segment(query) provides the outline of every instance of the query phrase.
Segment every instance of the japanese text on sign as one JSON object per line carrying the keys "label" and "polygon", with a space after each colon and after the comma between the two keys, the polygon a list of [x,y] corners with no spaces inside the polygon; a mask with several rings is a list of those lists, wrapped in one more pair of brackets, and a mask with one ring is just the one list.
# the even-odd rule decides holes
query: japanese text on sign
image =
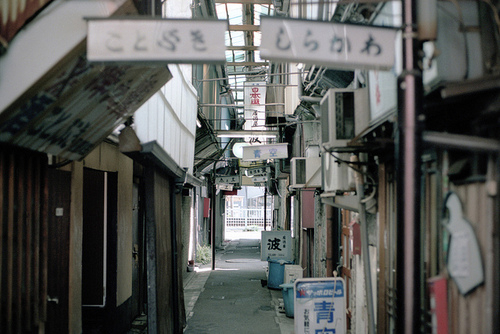
{"label": "japanese text on sign", "polygon": [[262,41],[260,49],[262,58],[274,61],[292,61],[323,65],[336,68],[349,68],[353,69],[360,68],[389,69],[394,66],[395,56],[395,46],[398,30],[390,28],[342,24],[327,22],[319,22],[291,19],[264,17],[261,20]]}
{"label": "japanese text on sign", "polygon": [[103,20],[88,20],[87,57],[89,61],[167,61],[171,63],[182,63],[205,62],[221,63],[225,62],[225,44],[224,35],[227,28],[227,21],[208,20],[190,20],[140,19],[125,19]]}
{"label": "japanese text on sign", "polygon": [[284,143],[279,144],[259,145],[252,145],[243,147],[243,160],[249,161],[256,160],[278,159],[283,158],[288,158],[288,144]]}
{"label": "japanese text on sign", "polygon": [[342,278],[311,278],[309,279],[298,279],[295,284],[294,294],[295,298],[295,332],[308,334],[325,333],[335,333],[337,334],[346,332],[346,312],[344,286],[344,282]]}
{"label": "japanese text on sign", "polygon": [[261,240],[262,240],[261,249],[261,259],[263,260],[274,259],[292,261],[291,236],[291,231],[262,231]]}
{"label": "japanese text on sign", "polygon": [[216,176],[215,179],[215,183],[218,184],[241,184],[241,175],[239,174],[235,175],[223,176]]}
{"label": "japanese text on sign", "polygon": [[245,118],[244,129],[247,130],[265,130],[265,111],[266,89],[266,82],[245,82],[244,87]]}

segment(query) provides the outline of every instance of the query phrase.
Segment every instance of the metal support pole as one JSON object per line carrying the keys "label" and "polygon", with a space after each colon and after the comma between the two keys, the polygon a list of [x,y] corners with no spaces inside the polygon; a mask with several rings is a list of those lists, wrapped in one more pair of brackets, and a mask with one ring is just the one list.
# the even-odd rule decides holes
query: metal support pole
{"label": "metal support pole", "polygon": [[[214,184],[213,183],[212,190],[211,210],[212,209],[210,220],[211,218],[211,235],[210,233],[211,241],[211,245],[212,265],[212,270],[215,270],[215,255],[216,251],[215,244],[215,237],[216,215],[216,185]],[[215,168],[215,163],[214,166]]]}
{"label": "metal support pole", "polygon": [[267,187],[265,187],[264,196],[264,231],[268,230],[267,229]]}
{"label": "metal support pole", "polygon": [[397,160],[397,302],[397,314],[396,333],[420,333],[420,321],[421,316],[420,303],[421,275],[420,270],[420,183],[420,145],[421,139],[418,121],[422,108],[423,89],[422,78],[422,72],[418,65],[419,56],[421,47],[417,39],[416,0],[403,0],[402,4],[403,14],[403,71],[398,80],[398,122],[399,132],[396,156]]}

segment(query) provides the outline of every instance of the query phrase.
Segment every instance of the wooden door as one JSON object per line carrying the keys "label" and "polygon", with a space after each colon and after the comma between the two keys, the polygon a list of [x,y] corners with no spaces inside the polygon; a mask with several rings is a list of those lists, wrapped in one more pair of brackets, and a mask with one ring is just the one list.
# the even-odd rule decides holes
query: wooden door
{"label": "wooden door", "polygon": [[47,314],[46,333],[67,333],[69,329],[68,317],[69,297],[69,243],[70,221],[71,187],[71,172],[48,169],[49,198],[48,213],[48,268],[47,305]]}

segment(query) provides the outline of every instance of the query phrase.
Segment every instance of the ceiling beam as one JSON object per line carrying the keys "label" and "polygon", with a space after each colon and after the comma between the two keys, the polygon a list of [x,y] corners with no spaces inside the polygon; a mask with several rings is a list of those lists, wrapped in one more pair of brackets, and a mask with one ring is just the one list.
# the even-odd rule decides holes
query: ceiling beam
{"label": "ceiling beam", "polygon": [[247,24],[244,24],[240,25],[229,25],[229,31],[260,31],[260,26]]}
{"label": "ceiling beam", "polygon": [[226,65],[229,66],[267,66],[270,64],[267,62],[227,62]]}
{"label": "ceiling beam", "polygon": [[224,3],[231,4],[229,3],[246,4],[255,4],[266,5],[270,5],[272,4],[272,0],[215,0],[215,3]]}
{"label": "ceiling beam", "polygon": [[253,51],[257,50],[260,48],[257,46],[226,46],[226,50],[230,51],[235,50]]}

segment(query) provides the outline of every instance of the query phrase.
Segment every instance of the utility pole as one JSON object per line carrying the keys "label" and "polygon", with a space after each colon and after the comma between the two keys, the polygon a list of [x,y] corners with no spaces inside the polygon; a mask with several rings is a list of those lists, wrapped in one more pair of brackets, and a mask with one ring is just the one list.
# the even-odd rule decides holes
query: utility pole
{"label": "utility pole", "polygon": [[423,97],[422,71],[419,66],[419,60],[421,47],[417,34],[417,0],[402,0],[403,20],[403,35],[402,39],[403,57],[403,68],[398,80],[398,125],[399,131],[396,154],[397,162],[397,300],[397,333],[420,333],[421,314],[420,307],[420,292],[421,282],[420,261],[420,190],[421,186],[420,167],[421,145],[421,130],[418,123],[422,111]]}

